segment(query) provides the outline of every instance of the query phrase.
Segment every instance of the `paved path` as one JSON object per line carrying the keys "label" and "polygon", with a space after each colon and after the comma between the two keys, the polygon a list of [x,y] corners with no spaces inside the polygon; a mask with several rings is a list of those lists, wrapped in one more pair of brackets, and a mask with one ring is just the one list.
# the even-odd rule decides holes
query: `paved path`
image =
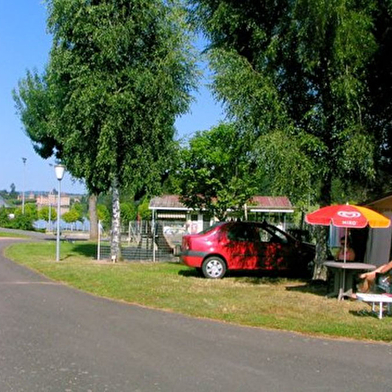
{"label": "paved path", "polygon": [[[98,298],[53,282],[0,256],[0,392],[71,391],[197,392],[310,391],[392,391],[392,345],[318,339],[295,334],[234,326],[216,322],[191,318]],[[3,247],[12,241],[0,239],[0,255]]]}

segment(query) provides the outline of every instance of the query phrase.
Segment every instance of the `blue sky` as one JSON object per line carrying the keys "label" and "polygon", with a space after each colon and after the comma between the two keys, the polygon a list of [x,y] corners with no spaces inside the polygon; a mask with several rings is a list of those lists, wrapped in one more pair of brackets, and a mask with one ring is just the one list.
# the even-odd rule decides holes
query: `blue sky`
{"label": "blue sky", "polygon": [[[12,98],[12,90],[17,87],[18,81],[25,76],[27,70],[34,70],[43,71],[51,45],[51,38],[46,32],[46,10],[42,0],[0,0],[0,51],[1,55],[0,72],[0,189],[10,190],[10,185],[14,183],[17,191],[29,190],[42,191],[49,191],[58,186],[52,166],[53,160],[44,160],[35,153],[30,140],[25,134],[21,123],[16,113],[14,102]],[[190,113],[178,119],[176,125],[179,137],[190,135],[195,131],[208,129],[217,124],[223,118],[221,106],[215,103],[207,88],[201,84],[198,93],[194,94],[196,101],[192,106]],[[85,193],[83,184],[76,182],[66,173],[62,183],[62,192]],[[22,158],[27,158],[24,166]]]}

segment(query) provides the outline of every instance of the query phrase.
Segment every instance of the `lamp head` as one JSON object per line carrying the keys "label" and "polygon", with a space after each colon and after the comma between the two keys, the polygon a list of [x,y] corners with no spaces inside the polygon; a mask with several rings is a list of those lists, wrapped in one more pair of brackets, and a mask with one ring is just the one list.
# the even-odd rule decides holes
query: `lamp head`
{"label": "lamp head", "polygon": [[60,181],[61,181],[64,175],[65,167],[64,165],[58,164],[54,166],[55,170],[56,178]]}

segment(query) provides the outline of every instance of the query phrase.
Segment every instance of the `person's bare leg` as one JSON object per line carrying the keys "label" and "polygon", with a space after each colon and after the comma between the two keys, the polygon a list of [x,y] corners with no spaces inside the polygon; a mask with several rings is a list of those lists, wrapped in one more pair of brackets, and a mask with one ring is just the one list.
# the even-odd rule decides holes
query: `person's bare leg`
{"label": "person's bare leg", "polygon": [[363,293],[367,293],[369,290],[369,284],[367,279],[362,279],[364,280],[360,283],[359,283],[357,287],[359,292]]}
{"label": "person's bare leg", "polygon": [[373,275],[366,274],[367,276],[363,280],[357,287],[359,292],[363,293],[367,293],[370,291],[374,284],[375,280],[375,274]]}
{"label": "person's bare leg", "polygon": [[389,262],[379,267],[372,271],[360,274],[359,277],[362,281],[357,287],[359,292],[365,293],[369,292],[372,288],[375,282],[377,273],[381,273],[383,274],[389,272],[392,268],[392,261]]}

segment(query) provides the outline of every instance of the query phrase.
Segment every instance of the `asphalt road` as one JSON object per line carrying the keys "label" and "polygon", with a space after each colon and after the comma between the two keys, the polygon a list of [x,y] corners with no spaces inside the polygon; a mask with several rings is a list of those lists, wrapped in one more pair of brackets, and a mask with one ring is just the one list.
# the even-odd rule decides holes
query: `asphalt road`
{"label": "asphalt road", "polygon": [[[235,326],[206,320],[196,319],[95,297],[51,281],[0,256],[0,392],[17,391],[33,392],[38,391],[98,391],[170,392],[261,391],[392,391],[392,345],[319,339],[296,334]],[[4,246],[9,240],[0,240],[0,255]]]}

